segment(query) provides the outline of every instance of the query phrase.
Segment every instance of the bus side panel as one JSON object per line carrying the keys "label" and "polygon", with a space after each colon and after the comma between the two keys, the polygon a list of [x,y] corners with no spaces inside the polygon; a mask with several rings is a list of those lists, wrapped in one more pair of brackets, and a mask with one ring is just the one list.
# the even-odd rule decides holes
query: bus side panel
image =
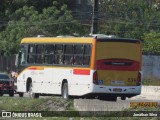
{"label": "bus side panel", "polygon": [[54,85],[55,88],[54,89],[53,87],[54,91],[53,90],[54,94],[61,94],[62,83],[63,81],[67,81],[68,85],[69,85],[72,79],[72,69],[60,68],[54,68],[53,80],[52,81]]}
{"label": "bus side panel", "polygon": [[37,74],[35,79],[33,81],[33,89],[35,93],[47,93],[47,94],[51,93],[52,89],[52,83],[51,82],[53,78],[53,68],[45,68],[44,66],[44,69],[40,71],[37,71],[36,75]]}
{"label": "bus side panel", "polygon": [[25,72],[20,74],[17,79],[17,90],[15,91],[20,92],[26,92],[26,79],[24,79],[24,77],[25,75],[23,74],[28,72],[26,70]]}
{"label": "bus side panel", "polygon": [[81,68],[83,69],[74,69],[73,71],[72,82],[69,89],[70,91],[70,95],[81,96],[92,92],[93,90],[93,86],[92,88],[93,82],[93,78],[92,80],[93,76],[93,70],[85,69]]}
{"label": "bus side panel", "polygon": [[35,77],[35,72],[32,70],[28,70],[28,68],[26,68],[26,69],[22,71],[19,75],[17,79],[17,92],[27,92],[26,86],[27,84],[27,79],[31,79],[31,80],[35,79],[36,75]]}
{"label": "bus side panel", "polygon": [[45,68],[44,78],[42,82],[40,83],[37,81],[40,79],[36,79],[37,82],[36,83],[34,87],[34,92],[37,93],[52,94],[61,94],[61,89],[63,80],[66,80],[68,83],[69,85],[72,78],[71,77],[71,71],[73,70],[69,69],[59,68],[51,67],[53,68]]}

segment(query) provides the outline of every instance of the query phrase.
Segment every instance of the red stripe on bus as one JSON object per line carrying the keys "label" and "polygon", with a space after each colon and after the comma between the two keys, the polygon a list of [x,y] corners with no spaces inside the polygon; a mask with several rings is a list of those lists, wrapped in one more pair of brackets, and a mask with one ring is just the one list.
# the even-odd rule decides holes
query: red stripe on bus
{"label": "red stripe on bus", "polygon": [[131,60],[123,59],[103,59],[101,60],[97,60],[97,69],[100,70],[123,70],[132,71],[136,71],[140,69],[140,62]]}
{"label": "red stripe on bus", "polygon": [[28,70],[44,70],[44,68],[28,68]]}
{"label": "red stripe on bus", "polygon": [[80,69],[74,69],[73,74],[78,75],[90,75],[90,70]]}

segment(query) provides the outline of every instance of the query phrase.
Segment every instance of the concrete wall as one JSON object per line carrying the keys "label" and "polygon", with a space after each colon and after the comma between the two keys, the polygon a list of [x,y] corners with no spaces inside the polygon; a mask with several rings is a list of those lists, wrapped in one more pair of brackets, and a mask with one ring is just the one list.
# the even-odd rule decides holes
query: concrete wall
{"label": "concrete wall", "polygon": [[160,56],[147,55],[143,55],[142,60],[143,64],[142,67],[142,78],[148,79],[149,78],[156,78],[160,79]]}

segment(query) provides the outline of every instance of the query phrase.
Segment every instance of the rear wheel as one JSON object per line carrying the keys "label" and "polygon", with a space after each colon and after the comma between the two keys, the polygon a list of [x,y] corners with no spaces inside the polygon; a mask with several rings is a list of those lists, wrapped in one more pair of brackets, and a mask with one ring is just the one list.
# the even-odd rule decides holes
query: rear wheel
{"label": "rear wheel", "polygon": [[24,93],[19,93],[19,97],[23,97]]}
{"label": "rear wheel", "polygon": [[64,83],[62,87],[62,98],[65,99],[69,99],[68,90],[68,83]]}
{"label": "rear wheel", "polygon": [[121,97],[121,100],[126,100],[126,97]]}
{"label": "rear wheel", "polygon": [[39,98],[39,93],[34,93],[33,91],[33,87],[32,83],[30,83],[29,90],[29,97],[32,98]]}
{"label": "rear wheel", "polygon": [[108,101],[117,101],[117,96],[113,96],[109,98]]}
{"label": "rear wheel", "polygon": [[99,96],[100,100],[113,101],[117,101],[117,96],[112,96],[106,95],[108,96],[104,95],[100,95],[102,96]]}

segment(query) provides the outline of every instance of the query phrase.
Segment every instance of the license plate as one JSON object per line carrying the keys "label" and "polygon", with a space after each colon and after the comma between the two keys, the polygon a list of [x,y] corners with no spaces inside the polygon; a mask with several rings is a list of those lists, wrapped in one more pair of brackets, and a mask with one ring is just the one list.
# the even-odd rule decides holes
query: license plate
{"label": "license plate", "polygon": [[113,92],[122,92],[122,89],[120,88],[115,88],[114,87]]}

